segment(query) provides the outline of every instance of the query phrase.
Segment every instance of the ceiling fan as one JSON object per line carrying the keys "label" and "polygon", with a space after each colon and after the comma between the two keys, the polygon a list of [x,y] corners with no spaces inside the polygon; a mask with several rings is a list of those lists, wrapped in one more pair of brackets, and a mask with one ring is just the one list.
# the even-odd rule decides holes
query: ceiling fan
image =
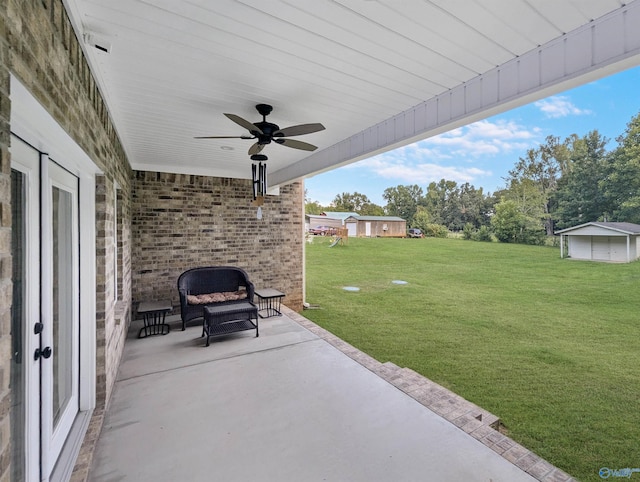
{"label": "ceiling fan", "polygon": [[263,104],[259,104],[255,106],[259,114],[263,116],[263,121],[252,123],[235,114],[224,113],[224,115],[235,123],[248,130],[251,135],[235,136],[212,136],[194,137],[197,139],[229,139],[233,138],[257,140],[248,150],[248,154],[252,156],[260,153],[266,145],[272,142],[272,141],[287,147],[309,151],[317,150],[317,146],[304,142],[287,138],[290,137],[308,134],[324,130],[325,128],[322,124],[316,123],[295,125],[281,129],[278,125],[266,121],[266,116],[270,114],[273,109],[271,105]]}

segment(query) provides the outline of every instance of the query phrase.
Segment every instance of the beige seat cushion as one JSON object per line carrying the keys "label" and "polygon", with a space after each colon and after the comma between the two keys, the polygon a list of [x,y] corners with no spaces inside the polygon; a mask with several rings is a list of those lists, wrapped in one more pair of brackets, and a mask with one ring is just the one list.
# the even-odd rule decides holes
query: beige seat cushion
{"label": "beige seat cushion", "polygon": [[238,290],[240,291],[228,292],[220,292],[204,294],[194,295],[187,295],[187,299],[188,303],[193,305],[206,304],[221,302],[244,299],[247,297],[247,292],[244,290]]}

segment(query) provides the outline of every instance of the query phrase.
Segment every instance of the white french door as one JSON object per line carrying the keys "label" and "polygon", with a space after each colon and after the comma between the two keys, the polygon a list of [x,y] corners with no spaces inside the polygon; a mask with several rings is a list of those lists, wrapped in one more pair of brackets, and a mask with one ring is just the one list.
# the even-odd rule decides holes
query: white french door
{"label": "white french door", "polygon": [[11,381],[15,402],[12,407],[12,438],[15,444],[12,462],[12,480],[49,480],[79,411],[79,305],[79,255],[78,178],[58,165],[50,159],[16,137],[12,135],[12,158],[13,234],[12,253],[14,260],[14,308],[12,312],[12,332],[14,339]]}
{"label": "white french door", "polygon": [[42,165],[45,181],[43,185],[41,252],[42,250],[42,312],[43,330],[41,334],[41,413],[42,452],[43,468],[46,473],[51,473],[79,409],[78,395],[79,379],[79,316],[78,209],[78,178],[48,159],[42,159]]}

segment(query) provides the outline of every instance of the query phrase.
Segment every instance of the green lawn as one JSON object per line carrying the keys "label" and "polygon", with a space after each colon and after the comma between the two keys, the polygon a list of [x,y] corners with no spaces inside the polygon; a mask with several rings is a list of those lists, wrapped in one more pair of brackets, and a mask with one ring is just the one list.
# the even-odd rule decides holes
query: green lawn
{"label": "green lawn", "polygon": [[[409,367],[499,416],[512,438],[580,480],[600,480],[599,468],[640,468],[640,263],[614,264],[561,260],[558,248],[474,242],[450,239],[348,239],[348,245],[328,248],[328,239],[317,237],[306,248],[307,301],[320,309],[304,311],[305,316],[380,361]],[[343,286],[359,286],[360,292],[344,291]],[[392,284],[393,279],[407,281],[406,285]]]}

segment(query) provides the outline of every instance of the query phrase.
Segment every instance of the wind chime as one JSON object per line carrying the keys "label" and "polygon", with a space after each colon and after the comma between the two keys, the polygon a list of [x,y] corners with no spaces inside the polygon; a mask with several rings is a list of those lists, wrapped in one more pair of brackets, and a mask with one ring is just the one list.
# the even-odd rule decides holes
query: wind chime
{"label": "wind chime", "polygon": [[[253,201],[251,204],[258,207],[257,216],[258,220],[262,218],[262,211],[261,206],[263,205],[267,190],[267,167],[266,162],[268,159],[266,155],[256,154],[251,156],[252,164],[252,179]],[[257,165],[255,161],[258,161]]]}

